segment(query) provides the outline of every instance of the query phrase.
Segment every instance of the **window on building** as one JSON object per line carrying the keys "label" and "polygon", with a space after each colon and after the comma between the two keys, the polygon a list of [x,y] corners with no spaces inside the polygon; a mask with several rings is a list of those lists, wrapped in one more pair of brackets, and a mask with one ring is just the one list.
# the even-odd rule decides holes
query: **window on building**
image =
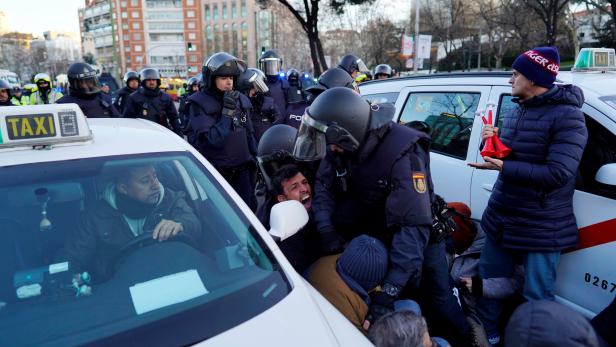
{"label": "window on building", "polygon": [[189,18],[194,18],[195,16],[195,12],[191,10],[186,12],[186,17]]}
{"label": "window on building", "polygon": [[143,56],[136,56],[136,62],[141,63],[143,60]]}
{"label": "window on building", "polygon": [[236,18],[237,16],[237,4],[234,0],[234,2],[232,2],[231,7],[231,16],[232,18]]}
{"label": "window on building", "polygon": [[195,29],[196,27],[196,26],[195,22],[194,22],[191,21],[187,23],[187,28],[191,29]]}
{"label": "window on building", "polygon": [[188,37],[191,41],[192,40],[196,39],[196,34],[194,32],[190,32],[189,34],[188,32]]}
{"label": "window on building", "polygon": [[124,52],[130,52],[131,50],[130,46],[125,46],[124,50],[126,51]]}
{"label": "window on building", "polygon": [[123,23],[125,24],[122,24],[122,29],[124,30],[128,30],[129,28],[128,24],[127,23]]}
{"label": "window on building", "polygon": [[248,27],[246,23],[242,21],[241,26],[241,34],[242,54],[242,59],[246,61],[248,56]]}
{"label": "window on building", "polygon": [[186,5],[189,6],[194,6],[194,0],[186,0]]}
{"label": "window on building", "polygon": [[219,25],[217,24],[215,25],[214,26],[214,51],[219,51],[220,49],[220,39],[221,41],[220,34]]}
{"label": "window on building", "polygon": [[243,18],[247,16],[247,11],[246,2],[245,0],[241,0],[241,17],[243,17]]}
{"label": "window on building", "polygon": [[127,41],[128,39],[129,41],[130,37],[128,34],[123,34],[125,35],[122,35],[123,40]]}
{"label": "window on building", "polygon": [[126,8],[127,4],[127,2],[125,1],[121,1],[120,3],[120,7],[122,8]]}
{"label": "window on building", "polygon": [[184,37],[182,33],[175,34],[171,33],[167,34],[151,33],[149,36],[150,41],[157,42],[173,42],[184,41]]}
{"label": "window on building", "polygon": [[134,49],[136,52],[141,52],[142,50],[142,46],[140,45],[136,45],[135,44]]}
{"label": "window on building", "polygon": [[212,27],[211,25],[207,25],[205,33],[206,37],[206,52],[208,55],[212,53],[213,53],[214,45],[214,37]]}
{"label": "window on building", "polygon": [[218,20],[218,4],[214,4],[212,9],[213,13],[212,16],[213,14],[213,20]]}
{"label": "window on building", "polygon": [[189,59],[191,63],[192,62],[193,63],[198,61],[198,57],[195,55],[191,55]]}
{"label": "window on building", "polygon": [[133,40],[139,41],[142,40],[142,36],[141,33],[134,33],[133,36]]}
{"label": "window on building", "polygon": [[222,6],[222,18],[224,19],[228,19],[227,4],[228,3],[223,3]]}
{"label": "window on building", "polygon": [[140,30],[140,23],[136,22],[134,23],[132,23],[132,29],[138,30],[139,28]]}
{"label": "window on building", "polygon": [[183,15],[182,11],[169,11],[161,12],[158,11],[154,12],[146,12],[146,18],[150,20],[181,20],[183,19]]}
{"label": "window on building", "polygon": [[210,8],[209,4],[206,4],[204,7],[204,17],[206,21],[209,21],[211,18]]}
{"label": "window on building", "polygon": [[134,18],[139,18],[139,11],[132,11],[131,13],[131,17]]}
{"label": "window on building", "polygon": [[121,18],[125,19],[129,17],[128,16],[127,12],[121,12]]}
{"label": "window on building", "polygon": [[473,122],[481,94],[477,93],[457,92],[420,92],[410,94],[403,108],[399,123],[408,126],[412,126],[411,122],[426,122],[431,128],[430,135],[432,139],[431,151],[462,159],[466,158]]}
{"label": "window on building", "polygon": [[238,44],[239,46],[239,37],[240,33],[239,33],[237,24],[233,22],[232,27],[232,53],[234,56],[238,56],[239,49]]}
{"label": "window on building", "polygon": [[133,7],[137,7],[138,5],[138,0],[131,0],[131,6]]}
{"label": "window on building", "polygon": [[222,37],[223,47],[223,51],[229,52],[230,51],[230,47],[231,41],[229,35],[230,33],[228,24],[224,24],[223,27]]}
{"label": "window on building", "polygon": [[181,22],[152,22],[148,24],[151,31],[162,30],[183,30],[183,23]]}

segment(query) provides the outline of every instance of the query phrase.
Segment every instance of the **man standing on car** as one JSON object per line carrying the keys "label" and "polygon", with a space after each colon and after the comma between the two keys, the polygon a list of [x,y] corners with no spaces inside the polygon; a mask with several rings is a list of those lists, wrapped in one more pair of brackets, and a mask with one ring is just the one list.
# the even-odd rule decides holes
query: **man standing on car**
{"label": "man standing on car", "polygon": [[[484,157],[485,162],[468,164],[479,169],[496,170],[500,172],[482,219],[481,225],[487,236],[480,260],[480,273],[483,278],[506,277],[513,275],[516,257],[521,257],[525,270],[524,296],[526,300],[554,300],[556,273],[561,251],[576,246],[578,242],[578,230],[573,212],[572,199],[575,187],[576,172],[587,140],[587,130],[581,108],[585,99],[580,88],[572,85],[553,85],[559,70],[560,58],[556,47],[539,47],[523,53],[514,60],[512,77],[509,81],[517,107],[510,113],[504,116],[500,134],[503,143],[513,150],[505,160]],[[499,339],[497,323],[500,312],[500,302],[482,297],[478,303],[479,313],[483,321],[491,343],[497,343]],[[491,125],[485,125],[482,132],[482,138],[486,139],[499,131]]]}

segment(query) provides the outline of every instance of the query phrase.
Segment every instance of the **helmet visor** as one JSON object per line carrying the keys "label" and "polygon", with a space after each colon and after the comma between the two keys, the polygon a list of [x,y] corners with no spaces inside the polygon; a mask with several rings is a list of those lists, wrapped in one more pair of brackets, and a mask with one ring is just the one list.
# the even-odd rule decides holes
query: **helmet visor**
{"label": "helmet visor", "polygon": [[357,59],[356,61],[357,67],[359,72],[363,73],[367,73],[370,71],[365,64],[361,59]]}
{"label": "helmet visor", "polygon": [[77,79],[74,82],[75,85],[74,88],[84,94],[87,95],[95,94],[100,92],[101,88],[98,78],[95,76],[92,77]]}
{"label": "helmet visor", "polygon": [[262,60],[261,61],[261,69],[265,74],[266,75],[271,76],[278,75],[281,69],[281,60],[277,58],[266,58]]}
{"label": "helmet visor", "polygon": [[270,90],[269,89],[264,80],[262,76],[258,73],[254,73],[254,74],[249,80],[249,82],[253,84],[251,85],[258,91],[256,92],[266,93]]}
{"label": "helmet visor", "polygon": [[326,142],[325,133],[327,129],[327,126],[315,120],[305,113],[300,126],[293,151],[293,155],[296,160],[303,161],[312,161],[324,158],[326,153]]}

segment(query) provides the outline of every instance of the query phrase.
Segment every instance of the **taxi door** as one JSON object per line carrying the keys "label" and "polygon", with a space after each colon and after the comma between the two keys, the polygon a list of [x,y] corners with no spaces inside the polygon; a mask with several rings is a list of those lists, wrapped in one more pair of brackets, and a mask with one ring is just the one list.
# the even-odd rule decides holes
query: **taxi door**
{"label": "taxi door", "polygon": [[485,108],[491,88],[490,86],[456,85],[450,86],[415,86],[402,89],[396,103],[396,109],[401,110],[395,120],[400,124],[411,127],[415,127],[423,122],[429,126],[432,139],[431,152],[431,173],[436,193],[442,195],[446,201],[456,201],[470,204],[470,188],[473,169],[466,164],[470,160],[475,160],[475,152],[479,145],[479,136],[473,135],[481,132],[481,120],[474,115],[479,108]]}

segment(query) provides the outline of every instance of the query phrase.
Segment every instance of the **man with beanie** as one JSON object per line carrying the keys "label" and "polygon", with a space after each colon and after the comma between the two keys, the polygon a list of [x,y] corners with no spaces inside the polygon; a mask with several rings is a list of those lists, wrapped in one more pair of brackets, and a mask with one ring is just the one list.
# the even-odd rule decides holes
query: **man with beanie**
{"label": "man with beanie", "polygon": [[[554,300],[556,273],[561,251],[576,246],[578,241],[578,230],[573,212],[572,203],[577,169],[587,141],[587,131],[581,107],[584,101],[582,90],[572,85],[554,85],[560,60],[556,47],[539,47],[523,53],[514,61],[511,80],[513,100],[518,106],[504,117],[499,136],[503,143],[513,150],[504,160],[484,157],[485,162],[468,164],[476,168],[499,171],[499,175],[481,222],[486,238],[480,261],[480,274],[482,278],[511,277],[514,271],[516,259],[521,259],[524,267],[524,283],[523,294],[526,300]],[[500,340],[497,326],[501,308],[500,301],[481,297],[478,301],[478,310],[492,344]],[[486,139],[500,130],[490,125],[484,125],[481,138]]]}
{"label": "man with beanie", "polygon": [[352,240],[342,254],[327,256],[320,259],[313,265],[308,276],[309,282],[335,307],[360,330],[364,332],[363,326],[369,307],[370,300],[369,293],[381,283],[387,274],[388,266],[388,253],[383,243],[372,237],[365,235],[360,235]]}

